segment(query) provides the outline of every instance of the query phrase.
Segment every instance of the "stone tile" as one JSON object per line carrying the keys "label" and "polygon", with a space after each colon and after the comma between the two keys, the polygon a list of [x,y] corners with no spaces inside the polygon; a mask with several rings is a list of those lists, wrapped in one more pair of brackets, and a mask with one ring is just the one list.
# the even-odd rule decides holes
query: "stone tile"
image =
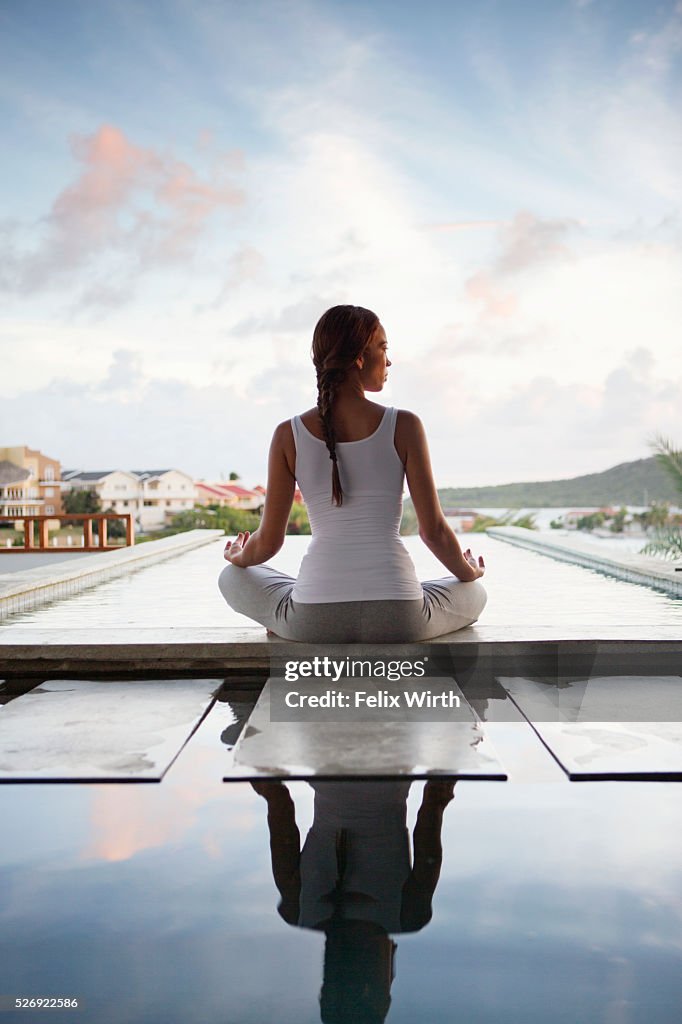
{"label": "stone tile", "polygon": [[542,680],[499,676],[499,680],[534,727],[538,734],[571,779],[576,781],[652,779],[682,779],[682,676],[620,676],[612,675],[580,679]]}
{"label": "stone tile", "polygon": [[[281,651],[293,649],[305,656],[307,645],[267,638],[264,628],[256,626],[213,628],[160,627],[156,628],[122,627],[118,628],[42,629],[27,625],[8,625],[0,626],[0,672],[5,674],[26,672],[95,672],[109,669],[122,672],[142,672],[146,669],[197,670],[212,674],[225,668],[259,667],[266,679],[271,658]],[[580,626],[480,626],[476,625],[421,644],[391,644],[394,656],[407,657],[418,654],[426,647],[436,652],[467,654],[477,657],[483,654],[524,656],[542,650],[561,656],[584,651],[597,643],[602,652],[682,653],[679,626],[596,626],[590,629]],[[330,646],[324,650],[331,655],[365,654],[370,648],[360,645]]]}
{"label": "stone tile", "polygon": [[159,781],[213,701],[213,696],[222,684],[220,679],[169,679],[147,680],[49,680],[0,708],[0,781]]}
{"label": "stone tile", "polygon": [[269,679],[235,747],[233,765],[224,781],[262,777],[308,779],[335,779],[360,776],[368,778],[424,778],[443,775],[469,779],[505,780],[506,775],[491,742],[468,704],[463,700],[463,720],[409,722],[392,720],[386,715],[377,716],[377,721],[323,722],[270,722],[272,684]]}

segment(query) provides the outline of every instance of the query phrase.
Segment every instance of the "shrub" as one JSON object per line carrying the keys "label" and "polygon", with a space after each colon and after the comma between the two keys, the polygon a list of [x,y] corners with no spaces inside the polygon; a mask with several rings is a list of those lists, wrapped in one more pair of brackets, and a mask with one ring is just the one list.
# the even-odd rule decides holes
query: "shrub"
{"label": "shrub", "polygon": [[306,506],[302,503],[294,502],[290,514],[286,532],[290,535],[309,535],[312,533]]}

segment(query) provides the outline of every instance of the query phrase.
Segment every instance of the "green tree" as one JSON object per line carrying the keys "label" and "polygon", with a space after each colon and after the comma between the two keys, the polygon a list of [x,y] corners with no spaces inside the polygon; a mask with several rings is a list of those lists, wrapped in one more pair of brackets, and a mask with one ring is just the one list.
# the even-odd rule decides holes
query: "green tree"
{"label": "green tree", "polygon": [[312,533],[307,510],[305,505],[294,501],[291,510],[287,527],[287,534],[309,535]]}
{"label": "green tree", "polygon": [[240,477],[238,473],[234,471],[231,471],[229,475],[229,479],[230,481],[234,481],[240,479]]}
{"label": "green tree", "polygon": [[64,511],[70,514],[83,513],[96,513],[101,511],[101,504],[98,493],[95,489],[72,489],[64,494],[63,501]]}
{"label": "green tree", "polygon": [[624,527],[627,514],[627,510],[625,507],[621,507],[617,513],[612,518],[609,525],[610,531],[614,533],[624,533]]}
{"label": "green tree", "polygon": [[[125,538],[127,533],[125,520],[120,519],[114,519],[110,520],[107,520],[107,539]],[[104,510],[106,513],[114,513],[116,510],[111,506]]]}
{"label": "green tree", "polygon": [[582,517],[579,517],[576,524],[576,528],[579,530],[590,532],[605,523],[606,517],[604,513],[600,512],[595,512]]}
{"label": "green tree", "polygon": [[401,535],[414,535],[418,533],[418,522],[415,510],[411,501],[407,501],[404,505],[399,531]]}
{"label": "green tree", "polygon": [[182,512],[174,516],[171,522],[172,532],[182,532],[194,529],[222,529],[227,536],[248,530],[253,533],[260,525],[260,517],[252,512],[226,507],[210,508],[197,505],[194,509]]}
{"label": "green tree", "polygon": [[489,528],[499,526],[510,526],[513,513],[509,513],[499,518],[477,514],[472,525],[470,532],[475,533],[485,533]]}
{"label": "green tree", "polygon": [[660,503],[654,502],[643,512],[634,514],[634,518],[645,532],[650,529],[660,529],[669,525],[670,515],[670,505],[664,502]]}
{"label": "green tree", "polygon": [[511,525],[520,528],[532,530],[537,530],[538,528],[536,524],[536,518],[534,514],[526,514],[521,516],[512,522]]}

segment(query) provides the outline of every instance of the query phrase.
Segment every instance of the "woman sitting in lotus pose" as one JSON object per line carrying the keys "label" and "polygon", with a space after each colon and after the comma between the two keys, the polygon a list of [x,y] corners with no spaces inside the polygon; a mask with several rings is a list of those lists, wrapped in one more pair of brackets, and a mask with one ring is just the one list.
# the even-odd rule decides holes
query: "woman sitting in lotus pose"
{"label": "woman sitting in lotus pose", "polygon": [[[313,333],[312,357],[317,372],[318,406],[276,426],[270,447],[266,498],[261,524],[255,533],[241,533],[225,546],[224,557],[229,563],[220,574],[219,587],[229,606],[260,623],[280,638],[305,642],[350,643],[419,642],[463,628],[476,620],[486,604],[486,594],[479,580],[485,569],[483,558],[475,559],[469,550],[464,552],[444,517],[434,484],[424,427],[415,413],[381,406],[365,397],[365,392],[381,392],[390,366],[385,331],[376,315],[365,308],[345,305],[333,307],[323,314]],[[282,548],[297,480],[308,509],[313,537],[296,579],[265,564]],[[414,504],[421,539],[452,575],[421,583],[399,533],[405,477]]]}

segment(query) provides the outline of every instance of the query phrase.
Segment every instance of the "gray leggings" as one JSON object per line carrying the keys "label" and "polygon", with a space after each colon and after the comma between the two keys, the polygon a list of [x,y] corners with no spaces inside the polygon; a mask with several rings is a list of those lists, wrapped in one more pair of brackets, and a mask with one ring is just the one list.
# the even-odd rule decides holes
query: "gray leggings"
{"label": "gray leggings", "polygon": [[422,583],[423,598],[404,600],[376,600],[323,603],[297,603],[290,598],[296,579],[265,564],[244,568],[228,564],[221,572],[218,583],[222,595],[232,609],[260,623],[283,639],[312,643],[406,643],[423,641],[460,629],[476,621],[486,604],[487,594],[479,581],[464,583],[451,576]]}

